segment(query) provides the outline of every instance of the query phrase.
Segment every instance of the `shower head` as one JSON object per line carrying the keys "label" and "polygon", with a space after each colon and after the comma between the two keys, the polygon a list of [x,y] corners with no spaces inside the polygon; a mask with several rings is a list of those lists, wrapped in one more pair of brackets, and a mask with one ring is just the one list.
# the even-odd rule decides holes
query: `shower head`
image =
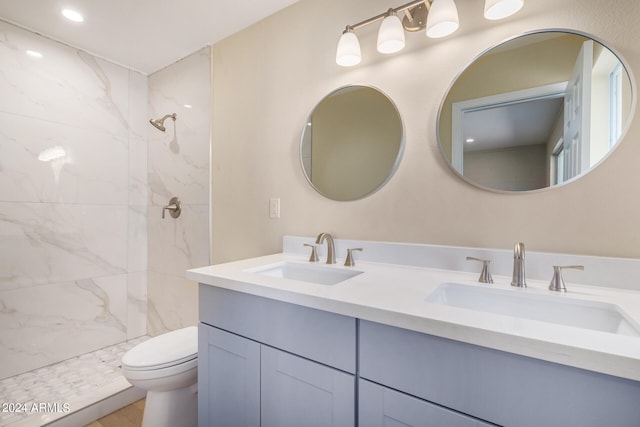
{"label": "shower head", "polygon": [[163,123],[168,118],[172,118],[175,123],[176,119],[176,113],[172,113],[174,114],[168,114],[163,117],[160,119],[150,119],[149,121],[154,127],[163,132],[167,131]]}

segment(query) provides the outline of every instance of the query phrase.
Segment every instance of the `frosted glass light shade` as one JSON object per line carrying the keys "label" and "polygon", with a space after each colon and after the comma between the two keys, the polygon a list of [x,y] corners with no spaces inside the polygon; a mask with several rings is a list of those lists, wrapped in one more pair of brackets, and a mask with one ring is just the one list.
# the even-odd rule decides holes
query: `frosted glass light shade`
{"label": "frosted glass light shade", "polygon": [[356,65],[361,62],[361,50],[358,38],[352,31],[345,31],[340,38],[337,49],[336,58],[336,63],[341,66],[347,67]]}
{"label": "frosted glass light shade", "polygon": [[426,35],[432,38],[439,38],[444,37],[456,31],[459,26],[459,21],[457,8],[453,0],[434,0],[429,11],[427,18]]}
{"label": "frosted glass light shade", "polygon": [[485,2],[484,15],[486,19],[492,20],[496,20],[505,18],[514,14],[522,8],[525,0],[486,0]]}
{"label": "frosted glass light shade", "polygon": [[384,18],[378,31],[377,46],[378,53],[389,54],[397,52],[404,48],[405,44],[405,36],[402,24],[399,18],[394,13]]}

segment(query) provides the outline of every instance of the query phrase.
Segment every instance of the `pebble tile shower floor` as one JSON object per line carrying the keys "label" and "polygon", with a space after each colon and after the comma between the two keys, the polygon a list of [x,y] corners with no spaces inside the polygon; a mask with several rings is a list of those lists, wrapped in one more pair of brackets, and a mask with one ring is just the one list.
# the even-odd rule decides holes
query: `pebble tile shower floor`
{"label": "pebble tile shower floor", "polygon": [[43,411],[60,412],[73,412],[82,408],[70,407],[70,402],[89,395],[99,389],[122,377],[121,368],[121,358],[126,351],[150,337],[144,336],[86,354],[55,364],[24,373],[19,375],[0,380],[0,426],[7,426],[24,419],[35,413],[39,413]]}

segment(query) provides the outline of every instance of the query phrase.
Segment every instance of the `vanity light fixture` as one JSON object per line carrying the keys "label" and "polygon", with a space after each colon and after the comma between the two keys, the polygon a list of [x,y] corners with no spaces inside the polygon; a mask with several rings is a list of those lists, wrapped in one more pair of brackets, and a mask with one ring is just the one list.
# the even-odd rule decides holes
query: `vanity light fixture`
{"label": "vanity light fixture", "polygon": [[457,9],[454,0],[433,0],[427,19],[426,30],[427,36],[433,38],[440,38],[451,34],[457,30],[459,26],[459,21]]}
{"label": "vanity light fixture", "polygon": [[[378,52],[388,54],[400,51],[405,46],[405,38],[404,31],[416,32],[417,31],[426,30],[426,35],[431,38],[440,38],[450,35],[458,29],[459,21],[457,9],[454,0],[415,0],[401,6],[389,9],[384,13],[375,16],[353,25],[348,25],[344,31],[339,41],[336,54],[336,64],[347,67],[359,64],[362,58],[360,44],[355,31],[375,22],[382,21],[378,32],[377,45]],[[524,4],[524,0],[485,0],[484,15],[486,19],[493,20],[506,18],[519,11]],[[397,15],[401,13],[405,14],[402,20]]]}
{"label": "vanity light fixture", "polygon": [[405,38],[404,29],[400,20],[393,10],[394,9],[389,9],[379,28],[377,42],[377,51],[384,54],[389,54],[397,52],[403,49],[405,45]]}
{"label": "vanity light fixture", "polygon": [[339,42],[336,55],[336,64],[347,67],[356,65],[361,62],[361,50],[358,38],[351,27],[347,26],[340,39]]}

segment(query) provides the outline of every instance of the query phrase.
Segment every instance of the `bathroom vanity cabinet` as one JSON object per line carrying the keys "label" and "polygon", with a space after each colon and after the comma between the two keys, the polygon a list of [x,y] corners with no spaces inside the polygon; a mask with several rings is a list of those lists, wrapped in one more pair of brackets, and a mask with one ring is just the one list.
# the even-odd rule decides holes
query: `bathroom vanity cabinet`
{"label": "bathroom vanity cabinet", "polygon": [[640,383],[620,378],[548,362],[372,322],[359,321],[360,426],[383,425],[371,424],[363,413],[367,407],[362,398],[369,395],[370,383],[384,386],[374,397],[379,403],[368,406],[393,406],[392,400],[397,398],[390,390],[395,390],[445,408],[451,408],[489,423],[469,424],[467,420],[442,423],[405,423],[417,426],[453,425],[457,426],[494,425],[525,427],[556,426],[594,427],[606,425],[624,427],[640,426]]}
{"label": "bathroom vanity cabinet", "polygon": [[355,424],[356,322],[353,318],[209,286],[200,285],[199,365],[199,426],[291,427],[308,426],[347,427]]}
{"label": "bathroom vanity cabinet", "polygon": [[329,312],[213,286],[200,284],[199,397],[199,426],[260,426],[264,427],[325,426],[352,426],[371,427],[395,425],[468,427],[493,425],[527,427],[552,426],[611,426],[630,427],[640,425],[640,382],[633,381],[557,364]]}

